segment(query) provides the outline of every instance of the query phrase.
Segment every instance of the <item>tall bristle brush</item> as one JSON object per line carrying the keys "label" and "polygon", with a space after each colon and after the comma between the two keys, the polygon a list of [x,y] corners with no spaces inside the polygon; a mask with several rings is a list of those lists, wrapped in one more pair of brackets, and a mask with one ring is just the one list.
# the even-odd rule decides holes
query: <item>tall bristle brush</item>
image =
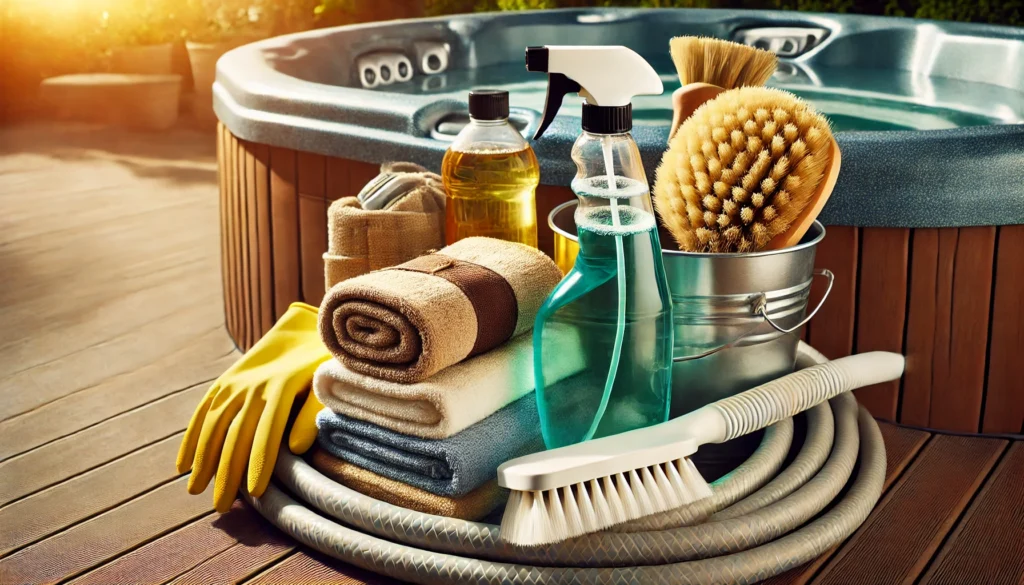
{"label": "tall bristle brush", "polygon": [[904,357],[896,353],[870,352],[815,365],[706,406],[666,423],[526,456],[504,463],[498,470],[499,485],[512,489],[501,524],[499,538],[514,545],[533,546],[553,543],[696,502],[711,495],[711,489],[688,458],[703,444],[720,443],[762,429],[850,390],[900,378],[904,368]]}
{"label": "tall bristle brush", "polygon": [[744,86],[762,86],[776,71],[778,60],[774,53],[746,45],[714,38],[684,36],[670,39],[670,52],[682,86],[673,93],[673,119],[669,135],[671,140],[680,125],[701,105],[726,90]]}
{"label": "tall bristle brush", "polygon": [[830,196],[839,172],[840,155],[827,120],[795,95],[774,88],[747,87],[726,91],[699,107],[680,127],[657,169],[653,203],[662,220],[684,252],[749,252],[787,247],[798,243]]}

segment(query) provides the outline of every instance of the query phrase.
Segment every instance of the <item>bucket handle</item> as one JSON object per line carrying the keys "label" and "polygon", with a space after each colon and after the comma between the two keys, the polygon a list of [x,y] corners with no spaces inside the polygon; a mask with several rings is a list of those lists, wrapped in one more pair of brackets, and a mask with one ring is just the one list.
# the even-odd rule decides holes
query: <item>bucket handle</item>
{"label": "bucket handle", "polygon": [[[827,287],[818,305],[796,325],[790,328],[783,328],[767,315],[767,296],[763,291],[752,298],[752,313],[760,316],[777,331],[784,334],[792,333],[809,322],[821,308],[831,292],[834,282],[834,275],[829,269],[818,269],[813,272],[813,276],[824,276],[827,280]],[[694,355],[678,356],[673,356],[673,362],[681,362],[694,360],[709,356],[734,346],[744,339],[748,337],[761,327],[760,322],[735,339],[727,343]]]}

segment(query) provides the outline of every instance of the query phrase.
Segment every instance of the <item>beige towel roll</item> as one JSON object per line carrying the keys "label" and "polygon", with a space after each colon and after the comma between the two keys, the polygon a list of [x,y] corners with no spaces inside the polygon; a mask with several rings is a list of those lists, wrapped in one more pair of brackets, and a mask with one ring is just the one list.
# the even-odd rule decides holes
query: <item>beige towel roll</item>
{"label": "beige towel roll", "polygon": [[320,472],[337,482],[370,497],[398,506],[428,514],[471,520],[479,520],[507,501],[508,491],[499,487],[495,479],[458,498],[439,496],[418,488],[379,475],[337,458],[318,448],[313,454],[311,464]]}
{"label": "beige towel roll", "polygon": [[439,251],[393,268],[374,272],[341,282],[328,291],[321,305],[320,332],[326,346],[337,359],[352,371],[379,379],[402,383],[415,383],[467,358],[487,351],[532,328],[538,309],[563,275],[550,258],[532,247],[489,238],[467,238]]}
{"label": "beige towel roll", "polygon": [[334,201],[328,209],[328,250],[323,256],[324,261],[326,290],[347,279],[400,264],[445,246],[444,215],[445,197],[439,176],[424,172],[422,184],[407,194],[386,210],[364,210],[356,197],[347,197]]}

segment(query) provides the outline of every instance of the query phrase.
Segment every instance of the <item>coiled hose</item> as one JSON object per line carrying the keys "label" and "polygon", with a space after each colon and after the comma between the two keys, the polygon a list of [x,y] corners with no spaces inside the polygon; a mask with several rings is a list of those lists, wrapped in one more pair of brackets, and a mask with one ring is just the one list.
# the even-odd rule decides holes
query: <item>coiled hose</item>
{"label": "coiled hose", "polygon": [[[880,495],[885,473],[885,452],[877,425],[848,392],[808,412],[808,437],[793,463],[775,478],[792,440],[792,420],[771,427],[752,458],[713,486],[715,495],[699,504],[620,527],[618,531],[587,535],[564,543],[535,548],[515,548],[499,541],[497,526],[418,513],[369,498],[327,479],[297,457],[282,453],[275,471],[276,480],[326,515],[342,521],[343,525],[316,514],[272,485],[259,500],[249,499],[259,512],[302,543],[363,568],[417,583],[649,583],[751,583],[807,562],[844,539],[864,521]],[[826,513],[805,525],[831,503],[851,476],[859,452],[861,467],[848,492]],[[825,360],[821,355],[802,343],[797,364],[802,367]]]}

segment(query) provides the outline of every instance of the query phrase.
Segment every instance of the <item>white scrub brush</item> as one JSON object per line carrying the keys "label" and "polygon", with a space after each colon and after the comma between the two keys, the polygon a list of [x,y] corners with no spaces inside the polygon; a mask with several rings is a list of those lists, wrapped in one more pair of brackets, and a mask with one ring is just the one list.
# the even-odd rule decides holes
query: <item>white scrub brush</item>
{"label": "white scrub brush", "polygon": [[553,543],[698,501],[711,495],[711,489],[688,458],[703,444],[720,443],[759,430],[853,389],[897,379],[902,375],[905,360],[902,355],[884,352],[870,352],[815,365],[722,400],[665,423],[549,451],[532,454],[506,462],[498,469],[498,484],[512,490],[499,530],[501,539],[514,545],[531,546]]}

